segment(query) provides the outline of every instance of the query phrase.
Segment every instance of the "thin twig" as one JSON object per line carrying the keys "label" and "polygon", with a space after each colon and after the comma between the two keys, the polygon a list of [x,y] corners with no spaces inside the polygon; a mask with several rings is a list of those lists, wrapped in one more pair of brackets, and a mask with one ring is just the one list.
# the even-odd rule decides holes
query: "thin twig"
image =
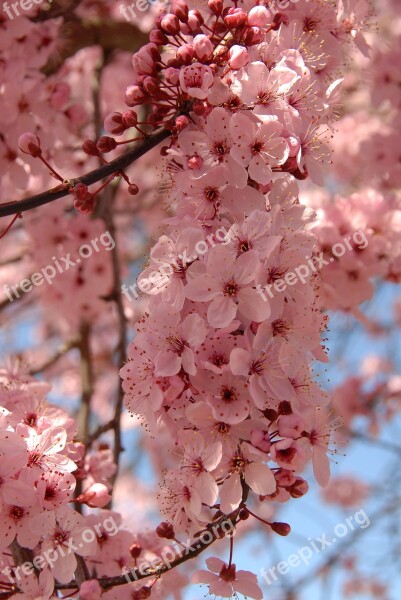
{"label": "thin twig", "polygon": [[88,186],[101,180],[113,174],[125,169],[130,165],[169,137],[172,133],[164,127],[160,127],[152,133],[142,140],[137,142],[134,147],[114,160],[78,178],[69,181],[45,192],[17,201],[0,204],[0,217],[3,217],[18,214],[48,204],[69,195],[72,188],[80,182]]}

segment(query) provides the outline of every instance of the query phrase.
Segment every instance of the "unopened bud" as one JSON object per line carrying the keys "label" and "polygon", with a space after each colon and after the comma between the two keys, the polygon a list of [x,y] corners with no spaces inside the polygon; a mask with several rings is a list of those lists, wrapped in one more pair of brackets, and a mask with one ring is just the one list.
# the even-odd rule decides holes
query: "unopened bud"
{"label": "unopened bud", "polygon": [[171,540],[175,538],[175,532],[173,527],[170,523],[166,522],[162,522],[156,529],[156,532],[159,537],[165,539],[169,539]]}
{"label": "unopened bud", "polygon": [[123,122],[122,118],[122,114],[118,112],[113,112],[106,117],[104,123],[104,127],[106,131],[114,135],[120,135],[125,132],[126,128]]}
{"label": "unopened bud", "polygon": [[211,11],[217,16],[219,16],[223,11],[223,0],[208,0],[208,6]]}
{"label": "unopened bud", "polygon": [[128,187],[128,191],[130,195],[134,195],[132,196],[138,195],[139,191],[140,191],[138,186],[135,184],[130,184]]}
{"label": "unopened bud", "polygon": [[176,128],[179,132],[184,130],[190,124],[190,120],[184,115],[180,115],[182,116],[177,117],[175,121],[175,126]]}
{"label": "unopened bud", "polygon": [[273,531],[279,535],[284,537],[289,535],[290,531],[291,533],[291,528],[289,524],[285,523],[277,522],[272,522],[274,523],[270,523],[270,526]]}
{"label": "unopened bud", "polygon": [[161,29],[166,33],[172,35],[177,35],[180,31],[180,24],[179,20],[176,16],[172,14],[168,14],[162,18],[160,25]]}
{"label": "unopened bud", "polygon": [[29,133],[25,133],[20,136],[18,141],[19,147],[22,152],[30,155],[36,158],[41,156],[42,152],[40,144],[40,138],[35,134]]}
{"label": "unopened bud", "polygon": [[235,45],[230,48],[229,55],[229,64],[232,69],[239,69],[245,66],[249,61],[249,57],[248,52],[245,47],[239,45]]}
{"label": "unopened bud", "polygon": [[115,139],[108,136],[103,136],[98,139],[97,146],[98,150],[102,153],[107,153],[113,150],[117,147],[117,143]]}
{"label": "unopened bud", "polygon": [[171,11],[181,22],[186,23],[188,19],[189,9],[187,3],[183,0],[172,0]]}
{"label": "unopened bud", "polygon": [[91,140],[88,139],[84,141],[82,145],[82,149],[87,155],[92,156],[99,156],[99,151],[95,142]]}
{"label": "unopened bud", "polygon": [[130,552],[131,556],[134,560],[138,559],[142,552],[142,548],[139,544],[135,543],[130,548]]}
{"label": "unopened bud", "polygon": [[138,122],[138,118],[136,112],[132,111],[127,111],[123,113],[122,117],[122,121],[123,123],[127,128],[136,126]]}

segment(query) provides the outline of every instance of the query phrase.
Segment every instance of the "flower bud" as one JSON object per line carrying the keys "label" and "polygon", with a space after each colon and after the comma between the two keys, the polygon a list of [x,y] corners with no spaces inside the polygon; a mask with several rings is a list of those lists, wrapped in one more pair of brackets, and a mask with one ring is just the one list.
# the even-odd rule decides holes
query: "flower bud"
{"label": "flower bud", "polygon": [[139,192],[139,187],[135,184],[131,184],[128,186],[128,190],[129,194],[134,196],[138,194]]}
{"label": "flower bud", "polygon": [[187,24],[188,28],[191,32],[193,32],[197,30],[203,25],[204,21],[204,20],[200,12],[196,10],[190,10],[189,12]]}
{"label": "flower bud", "polygon": [[183,65],[187,65],[191,64],[195,54],[194,49],[191,45],[187,44],[184,45],[177,49],[177,58],[181,61]]}
{"label": "flower bud", "polygon": [[139,544],[135,543],[130,548],[130,552],[131,556],[134,560],[138,559],[142,552],[142,548]]}
{"label": "flower bud", "polygon": [[40,139],[36,134],[28,133],[23,133],[19,138],[18,142],[20,150],[24,153],[28,154],[36,158],[41,156],[42,152],[40,144]]}
{"label": "flower bud", "polygon": [[180,116],[175,119],[175,126],[178,132],[180,132],[184,130],[190,123],[190,121],[187,116],[183,115]]}
{"label": "flower bud", "polygon": [[194,37],[193,43],[193,47],[196,55],[199,60],[203,62],[208,60],[213,55],[214,47],[208,36],[200,34]]}
{"label": "flower bud", "polygon": [[224,18],[225,25],[230,28],[237,28],[243,25],[247,22],[247,15],[242,9],[238,8],[230,8]]}
{"label": "flower bud", "polygon": [[158,46],[162,46],[167,44],[168,43],[168,39],[166,35],[159,29],[153,29],[150,33],[150,34],[149,38],[151,43],[155,44]]}
{"label": "flower bud", "polygon": [[148,43],[142,47],[139,51],[134,54],[132,60],[132,64],[135,70],[138,75],[151,75],[155,73],[158,60],[160,60],[160,53],[157,45],[153,43]]}
{"label": "flower bud", "polygon": [[229,64],[232,69],[239,69],[245,66],[249,61],[249,56],[248,52],[244,46],[235,45],[230,48],[229,53]]}
{"label": "flower bud", "polygon": [[113,150],[117,147],[117,143],[115,139],[108,136],[103,136],[98,139],[97,146],[98,150],[102,153],[107,153]]}
{"label": "flower bud", "polygon": [[141,104],[146,100],[146,96],[142,88],[137,85],[127,86],[126,93],[126,101],[127,105],[131,107],[136,106]]}
{"label": "flower bud", "polygon": [[134,111],[127,111],[122,114],[122,121],[124,125],[128,128],[136,126],[138,122],[138,118],[136,112]]}
{"label": "flower bud", "polygon": [[92,156],[99,156],[99,151],[95,142],[91,140],[88,139],[84,141],[82,145],[82,149],[87,155]]}
{"label": "flower bud", "polygon": [[118,112],[113,112],[106,117],[104,123],[104,127],[106,131],[114,135],[120,135],[127,129],[123,122],[122,118],[122,114]]}
{"label": "flower bud", "polygon": [[175,538],[175,534],[173,526],[169,523],[167,522],[163,522],[156,528],[156,532],[159,537],[165,539],[169,539],[171,540]]}
{"label": "flower bud", "polygon": [[184,0],[172,0],[171,11],[181,22],[186,23],[188,19],[189,10],[188,6]]}
{"label": "flower bud", "polygon": [[[103,508],[110,502],[111,498],[107,488],[104,484],[98,483],[94,483],[82,494],[76,500],[92,508]],[[90,206],[90,201],[86,203]],[[93,196],[90,193],[89,196]]]}
{"label": "flower bud", "polygon": [[245,46],[252,46],[261,43],[263,39],[263,33],[261,29],[257,27],[252,27],[250,28],[249,28],[246,34],[244,42]]}
{"label": "flower bud", "polygon": [[274,523],[270,523],[270,526],[273,531],[279,535],[284,537],[288,535],[291,531],[291,528],[289,524],[285,523],[277,522],[272,522]]}
{"label": "flower bud", "polygon": [[250,26],[263,27],[271,22],[271,17],[269,12],[266,7],[262,6],[254,6],[250,11],[248,15],[248,22]]}
{"label": "flower bud", "polygon": [[208,6],[211,11],[217,16],[219,16],[223,11],[223,0],[208,0]]}
{"label": "flower bud", "polygon": [[147,76],[144,80],[143,85],[144,91],[148,94],[152,96],[159,96],[160,90],[160,83],[158,79],[154,77]]}
{"label": "flower bud", "polygon": [[172,14],[168,14],[162,18],[160,25],[161,29],[166,33],[172,35],[177,35],[180,31],[180,24],[179,20],[176,16]]}

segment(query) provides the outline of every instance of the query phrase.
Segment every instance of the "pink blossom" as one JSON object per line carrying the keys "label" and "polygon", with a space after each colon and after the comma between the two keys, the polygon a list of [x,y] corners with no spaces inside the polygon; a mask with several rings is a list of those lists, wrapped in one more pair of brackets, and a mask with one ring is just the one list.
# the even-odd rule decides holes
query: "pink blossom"
{"label": "pink blossom", "polygon": [[270,312],[269,305],[263,301],[257,293],[253,284],[259,264],[258,256],[256,251],[251,251],[244,254],[235,259],[228,248],[219,246],[211,249],[208,254],[205,266],[197,270],[195,278],[195,269],[190,269],[190,279],[185,291],[187,298],[200,302],[210,302],[207,315],[209,323],[214,327],[222,328],[228,326],[235,318],[238,312],[249,319],[260,322],[269,316]]}
{"label": "pink blossom", "polygon": [[195,583],[207,584],[209,587],[209,593],[224,598],[231,598],[238,593],[255,600],[262,600],[263,594],[257,582],[256,574],[246,571],[236,571],[235,565],[228,565],[218,558],[210,558],[205,561],[209,571],[199,570],[193,575],[192,580]]}
{"label": "pink blossom", "polygon": [[213,74],[210,68],[199,63],[195,63],[183,68],[180,72],[180,84],[183,91],[193,98],[197,98],[202,100],[206,98],[209,90],[213,83]]}

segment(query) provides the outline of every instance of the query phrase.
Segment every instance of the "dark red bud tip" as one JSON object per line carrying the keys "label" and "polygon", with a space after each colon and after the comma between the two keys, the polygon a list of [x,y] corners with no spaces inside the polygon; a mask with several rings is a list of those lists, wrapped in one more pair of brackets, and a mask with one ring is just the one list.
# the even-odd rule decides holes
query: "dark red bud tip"
{"label": "dark red bud tip", "polygon": [[291,533],[291,528],[289,524],[285,523],[277,522],[272,522],[274,523],[270,523],[270,526],[273,531],[279,535],[284,537],[289,535],[290,531]]}
{"label": "dark red bud tip", "polygon": [[133,544],[130,548],[130,553],[133,559],[137,559],[141,555],[142,549],[142,547],[138,544]]}
{"label": "dark red bud tip", "polygon": [[158,536],[164,539],[173,539],[175,538],[175,534],[173,526],[169,523],[167,522],[163,522],[156,528],[156,532]]}
{"label": "dark red bud tip", "polygon": [[88,139],[83,142],[82,147],[83,151],[88,155],[93,156],[99,156],[99,151],[95,142],[91,140]]}
{"label": "dark red bud tip", "polygon": [[238,516],[240,520],[246,520],[249,518],[250,514],[247,508],[245,507],[239,511],[239,512]]}
{"label": "dark red bud tip", "polygon": [[117,143],[115,139],[108,136],[103,136],[98,140],[97,145],[98,150],[102,153],[107,153],[113,150],[117,147]]}
{"label": "dark red bud tip", "polygon": [[135,184],[130,184],[128,187],[128,191],[130,195],[136,196],[139,192],[139,187]]}

